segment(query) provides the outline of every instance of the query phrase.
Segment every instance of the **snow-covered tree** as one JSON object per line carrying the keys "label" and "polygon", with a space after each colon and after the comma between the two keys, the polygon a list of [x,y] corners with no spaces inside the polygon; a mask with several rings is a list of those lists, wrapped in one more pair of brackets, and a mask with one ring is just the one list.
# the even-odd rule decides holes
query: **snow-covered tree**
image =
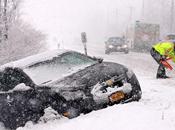
{"label": "snow-covered tree", "polygon": [[46,36],[42,33],[39,31],[35,29],[30,25],[21,20],[20,17],[19,10],[22,0],[0,0],[0,65],[15,60],[34,54],[38,53],[40,51],[45,48],[44,47],[45,43],[44,44],[45,38]]}

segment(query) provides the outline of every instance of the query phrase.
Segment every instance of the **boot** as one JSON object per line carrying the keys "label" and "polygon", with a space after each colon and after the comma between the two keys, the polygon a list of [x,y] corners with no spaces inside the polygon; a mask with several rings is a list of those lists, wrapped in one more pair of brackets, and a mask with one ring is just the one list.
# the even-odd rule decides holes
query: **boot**
{"label": "boot", "polygon": [[157,80],[159,78],[165,79],[170,77],[166,76],[166,74],[164,66],[161,64],[160,64],[158,69],[157,72],[157,77],[156,75]]}
{"label": "boot", "polygon": [[171,77],[164,75],[159,76],[161,75],[157,75],[156,78],[159,79],[166,79]]}

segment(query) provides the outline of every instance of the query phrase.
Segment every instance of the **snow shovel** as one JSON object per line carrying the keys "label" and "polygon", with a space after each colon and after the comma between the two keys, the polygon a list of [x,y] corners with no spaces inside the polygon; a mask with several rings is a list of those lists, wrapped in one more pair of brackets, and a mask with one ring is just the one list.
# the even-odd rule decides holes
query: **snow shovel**
{"label": "snow shovel", "polygon": [[171,58],[167,58],[166,60],[161,61],[161,62],[165,68],[172,70],[173,70],[173,68],[168,62],[168,60],[171,60]]}

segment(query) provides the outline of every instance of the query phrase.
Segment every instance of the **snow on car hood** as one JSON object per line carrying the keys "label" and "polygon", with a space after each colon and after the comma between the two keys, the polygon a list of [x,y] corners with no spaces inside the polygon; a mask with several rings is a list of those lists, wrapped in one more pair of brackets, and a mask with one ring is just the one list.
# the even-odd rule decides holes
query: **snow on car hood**
{"label": "snow on car hood", "polygon": [[85,65],[80,65],[73,67],[69,67],[65,65],[59,65],[59,68],[58,65],[56,66],[49,65],[37,67],[36,69],[34,68],[28,68],[24,69],[24,72],[28,75],[29,75],[32,80],[37,84],[40,85],[40,84],[44,84],[52,82],[56,80],[59,80],[65,77],[77,72],[78,71],[83,69],[93,64],[83,64]]}

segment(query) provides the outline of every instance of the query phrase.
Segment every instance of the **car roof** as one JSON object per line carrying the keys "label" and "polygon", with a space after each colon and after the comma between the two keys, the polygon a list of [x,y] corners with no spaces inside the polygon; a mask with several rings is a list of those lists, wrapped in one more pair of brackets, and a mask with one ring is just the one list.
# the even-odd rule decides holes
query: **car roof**
{"label": "car roof", "polygon": [[15,67],[22,68],[22,69],[26,67],[34,64],[40,62],[52,59],[53,57],[57,57],[62,54],[68,52],[75,52],[73,51],[61,49],[57,49],[55,50],[47,51],[45,52],[30,56],[19,60],[7,63],[1,66],[0,65],[0,70],[2,70],[6,68],[6,67],[10,67],[14,68]]}

